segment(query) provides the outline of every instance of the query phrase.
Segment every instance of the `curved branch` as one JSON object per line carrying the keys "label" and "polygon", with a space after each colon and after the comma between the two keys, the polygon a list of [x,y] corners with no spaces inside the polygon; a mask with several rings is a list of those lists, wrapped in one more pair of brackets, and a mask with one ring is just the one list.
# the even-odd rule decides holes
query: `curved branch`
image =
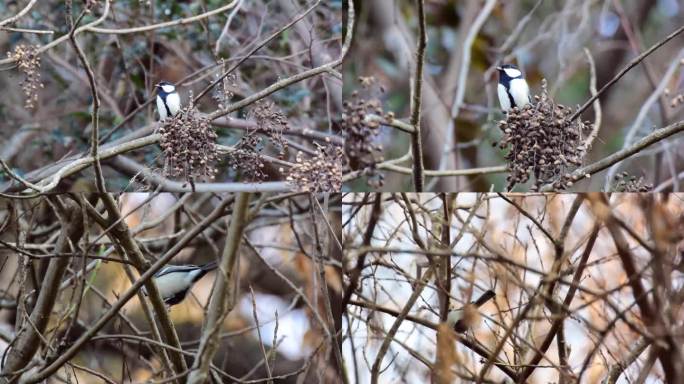
{"label": "curved branch", "polygon": [[211,362],[219,346],[219,332],[225,318],[235,306],[235,294],[234,290],[236,273],[235,268],[239,255],[238,250],[240,246],[243,232],[248,220],[249,193],[242,193],[237,196],[236,201],[229,224],[226,241],[219,265],[216,279],[212,291],[205,324],[202,331],[203,335],[187,382],[191,384],[197,384],[206,382],[209,376],[209,370]]}
{"label": "curved branch", "polygon": [[652,53],[666,43],[684,31],[684,26],[682,26],[666,37],[638,56],[629,63],[594,95],[581,106],[569,119],[571,121],[576,119],[583,112],[605,91],[613,85],[630,70]]}
{"label": "curved branch", "polygon": [[5,25],[13,22],[17,20],[23,16],[30,11],[31,8],[33,7],[37,0],[31,0],[27,6],[14,16],[11,17],[2,21],[0,21],[0,26],[4,26]]}
{"label": "curved branch", "polygon": [[[594,163],[578,169],[571,173],[570,178],[573,182],[578,181],[584,178],[588,178],[592,175],[605,169],[618,162],[627,158],[664,139],[671,136],[684,131],[684,121],[681,121],[657,130],[635,143],[631,146],[614,153]],[[542,188],[542,191],[553,191],[553,185],[549,184]]]}
{"label": "curved branch", "polygon": [[238,0],[233,0],[230,4],[217,8],[217,9],[193,16],[166,22],[151,25],[129,28],[116,28],[112,29],[106,28],[98,28],[90,25],[87,30],[97,33],[106,34],[127,34],[143,32],[179,25],[187,24],[204,19],[223,12],[234,7]]}
{"label": "curved branch", "polygon": [[[78,34],[91,27],[93,27],[99,24],[105,20],[109,12],[110,4],[110,0],[105,0],[105,8],[101,17],[91,23],[81,27],[77,28],[74,32],[74,34]],[[69,34],[65,34],[47,44],[42,46],[37,49],[36,54],[44,52],[68,39],[69,39]],[[18,59],[11,57],[6,59],[0,60],[0,64],[10,64],[15,63]]]}

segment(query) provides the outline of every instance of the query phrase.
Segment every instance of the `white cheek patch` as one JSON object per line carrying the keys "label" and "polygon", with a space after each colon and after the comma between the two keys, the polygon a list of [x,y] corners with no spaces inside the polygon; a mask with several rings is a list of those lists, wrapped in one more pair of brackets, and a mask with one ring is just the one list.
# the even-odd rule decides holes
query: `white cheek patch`
{"label": "white cheek patch", "polygon": [[522,74],[518,69],[510,68],[504,68],[504,70],[509,77],[514,78],[520,77]]}
{"label": "white cheek patch", "polygon": [[171,93],[175,91],[175,86],[171,85],[162,85],[161,87],[165,93]]}

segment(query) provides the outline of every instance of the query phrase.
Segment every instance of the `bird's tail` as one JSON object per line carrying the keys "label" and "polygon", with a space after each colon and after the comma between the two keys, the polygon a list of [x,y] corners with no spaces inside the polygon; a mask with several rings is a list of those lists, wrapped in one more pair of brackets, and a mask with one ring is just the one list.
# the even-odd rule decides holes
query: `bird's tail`
{"label": "bird's tail", "polygon": [[203,271],[208,272],[212,270],[217,268],[218,266],[216,261],[212,261],[201,266],[200,267]]}
{"label": "bird's tail", "polygon": [[214,261],[203,265],[199,266],[199,268],[201,272],[195,276],[194,275],[193,281],[195,282],[199,280],[205,275],[212,270],[217,268],[217,266],[218,266],[216,261]]}
{"label": "bird's tail", "polygon": [[480,307],[495,296],[495,292],[493,290],[489,290],[485,292],[473,303],[478,307]]}

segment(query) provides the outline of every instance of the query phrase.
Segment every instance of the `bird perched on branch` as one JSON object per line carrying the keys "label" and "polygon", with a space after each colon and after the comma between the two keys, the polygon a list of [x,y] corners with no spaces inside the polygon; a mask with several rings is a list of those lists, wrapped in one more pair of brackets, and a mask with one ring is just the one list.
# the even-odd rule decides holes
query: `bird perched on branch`
{"label": "bird perched on branch", "polygon": [[157,92],[156,102],[160,120],[163,120],[170,116],[174,116],[181,108],[181,103],[179,94],[177,93],[175,85],[166,81],[162,81],[155,85]]}
{"label": "bird perched on branch", "polygon": [[529,87],[520,70],[512,64],[507,64],[496,67],[499,73],[499,82],[497,88],[498,96],[501,107],[505,113],[514,107],[521,108],[531,102]]}
{"label": "bird perched on branch", "polygon": [[[183,300],[192,286],[206,274],[212,270],[217,268],[217,262],[211,262],[200,266],[192,265],[169,265],[164,267],[153,276],[153,279],[156,284],[162,298],[165,303],[170,306],[177,304]],[[146,291],[143,286],[143,293],[147,295]]]}
{"label": "bird perched on branch", "polygon": [[495,292],[491,290],[488,290],[472,303],[468,304],[461,308],[450,310],[447,316],[447,323],[455,332],[462,333],[472,328],[479,323],[480,317],[478,309],[480,307],[495,296]]}

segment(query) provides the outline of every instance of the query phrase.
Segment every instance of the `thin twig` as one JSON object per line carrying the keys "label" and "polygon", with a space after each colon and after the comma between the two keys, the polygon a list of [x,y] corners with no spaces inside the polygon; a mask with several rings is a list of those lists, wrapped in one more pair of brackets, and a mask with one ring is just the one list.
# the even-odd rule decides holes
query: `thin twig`
{"label": "thin twig", "polygon": [[419,33],[416,51],[416,66],[411,91],[410,119],[409,123],[413,128],[413,132],[411,136],[411,143],[413,163],[413,182],[415,192],[422,192],[424,188],[423,161],[423,154],[421,132],[421,108],[423,73],[423,69],[425,58],[425,51],[427,42],[426,19],[423,0],[417,0],[418,16]]}
{"label": "thin twig", "polygon": [[[320,0],[317,0],[315,3],[301,14],[297,16],[287,24],[273,33],[273,34],[256,46],[239,60],[223,74],[216,79],[194,97],[192,103],[195,104],[206,94],[226,77],[232,73],[236,69],[245,61],[264,46],[307,15],[319,5]],[[232,6],[238,0],[234,0],[231,6]]]}
{"label": "thin twig", "polygon": [[230,30],[230,25],[234,17],[240,9],[243,0],[237,0],[237,3],[233,10],[230,13],[225,23],[221,33],[218,38],[216,42],[214,53],[217,57],[220,51],[220,46],[221,42],[228,33],[229,28]]}
{"label": "thin twig", "polygon": [[[668,137],[684,131],[684,121],[681,121],[657,130],[635,143],[629,147],[616,152],[606,157],[591,164],[571,172],[570,179],[574,181],[580,180],[583,178],[588,178],[592,175],[601,171],[620,161],[625,159]],[[553,191],[553,185],[550,184],[543,187],[542,191]]]}
{"label": "thin twig", "polygon": [[613,85],[629,71],[656,50],[684,31],[684,26],[682,26],[676,30],[662,40],[653,45],[645,52],[638,56],[629,63],[598,91],[598,93],[585,102],[569,119],[571,121],[576,119],[583,112],[605,91]]}
{"label": "thin twig", "polygon": [[0,21],[0,26],[2,26],[7,24],[12,23],[17,20],[30,11],[37,1],[38,0],[31,0],[21,11],[14,16],[8,18],[2,21]]}
{"label": "thin twig", "polygon": [[[91,23],[76,29],[75,34],[78,34],[92,27],[101,23],[105,20],[108,15],[110,7],[110,0],[105,0],[105,7],[103,12],[101,16],[97,19]],[[44,45],[37,49],[36,54],[39,54],[61,43],[69,38],[69,34],[65,34],[45,45]],[[5,64],[10,64],[15,63],[18,59],[13,56],[6,59],[0,60],[0,65]]]}
{"label": "thin twig", "polygon": [[[602,117],[602,112],[600,102],[601,101],[597,98],[594,103],[594,111],[595,117],[592,130],[585,140],[584,143],[584,147],[587,152],[590,150],[594,141],[598,135],[600,129]],[[595,62],[589,50],[585,47],[584,52],[589,63],[590,73],[590,77],[589,88],[592,95],[593,96],[597,94],[597,78]]]}
{"label": "thin twig", "polygon": [[[96,185],[99,193],[105,193],[106,191],[104,179],[102,174],[102,170],[98,153],[99,119],[100,100],[94,74],[90,65],[83,51],[76,41],[75,34],[76,29],[90,7],[86,6],[81,13],[76,21],[72,26],[69,35],[71,43],[75,50],[80,61],[85,69],[90,87],[93,100],[93,106],[91,114],[91,126],[92,130],[91,139],[91,145],[90,156],[95,160],[93,161],[96,180]],[[70,11],[73,8],[69,7]]]}
{"label": "thin twig", "polygon": [[179,25],[183,25],[195,22],[223,12],[234,7],[237,0],[233,0],[231,3],[217,9],[193,16],[156,24],[141,26],[142,27],[124,28],[100,28],[92,26],[88,26],[86,30],[97,33],[106,34],[128,34],[144,32]]}
{"label": "thin twig", "polygon": [[239,193],[237,197],[229,225],[225,244],[213,290],[202,334],[202,339],[196,354],[194,363],[187,381],[188,384],[197,384],[206,382],[209,376],[210,364],[218,348],[218,341],[219,331],[224,319],[233,308],[235,303],[233,287],[235,283],[236,272],[235,268],[239,255],[238,251],[240,246],[243,232],[248,220],[248,209],[250,197],[250,193]]}
{"label": "thin twig", "polygon": [[382,342],[371,369],[371,384],[377,384],[379,378],[382,362],[387,351],[396,334],[408,313],[420,296],[425,286],[431,279],[434,272],[434,265],[431,265],[420,279],[416,283],[414,290],[411,295],[405,303],[401,311],[397,316]]}
{"label": "thin twig", "polygon": [[[670,64],[666,72],[661,76],[661,81],[642,105],[635,119],[632,123],[630,128],[624,136],[623,147],[624,148],[631,144],[634,138],[643,126],[645,121],[652,106],[659,101],[665,89],[670,82],[670,80],[680,66],[679,60],[684,53],[684,50],[680,50],[676,60],[673,60]],[[604,187],[607,191],[618,169],[618,165],[617,163],[609,169],[605,179]],[[661,124],[665,124],[664,120]]]}

